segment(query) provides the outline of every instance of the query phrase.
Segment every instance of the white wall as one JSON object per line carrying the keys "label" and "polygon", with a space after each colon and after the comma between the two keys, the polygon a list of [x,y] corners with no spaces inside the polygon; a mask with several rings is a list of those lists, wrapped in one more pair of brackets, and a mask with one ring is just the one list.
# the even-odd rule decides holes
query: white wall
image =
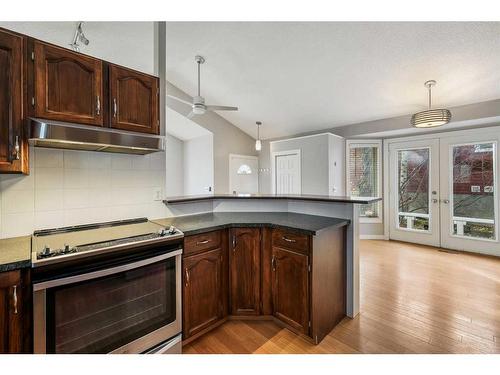
{"label": "white wall", "polygon": [[184,195],[184,142],[181,140],[167,133],[166,142],[166,149],[168,161],[166,168],[166,196],[168,197]]}
{"label": "white wall", "polygon": [[[191,139],[184,142],[184,195],[193,195],[208,194],[213,192],[214,178],[213,135],[208,135]],[[208,190],[210,186],[211,191]]]}
{"label": "white wall", "polygon": [[[255,139],[250,136],[216,113],[212,112],[208,112],[202,116],[196,116],[192,118],[192,121],[205,128],[213,134],[214,183],[214,193],[229,193],[229,154],[257,155],[255,148]],[[171,99],[167,98],[168,107],[185,116],[190,112],[190,107]],[[167,89],[170,94],[184,99],[190,101],[191,97],[186,93],[170,83],[167,83]]]}
{"label": "white wall", "polygon": [[[272,158],[272,153],[276,152],[294,150],[301,150],[301,178],[302,194],[329,195],[342,195],[345,183],[343,170],[344,158],[344,139],[330,134],[319,134],[317,135],[288,139],[272,142],[270,144],[269,158]],[[261,152],[260,168],[266,168],[266,162],[262,159],[266,156],[267,152]],[[272,178],[265,178],[270,185],[268,190],[272,192]],[[272,166],[273,160],[268,163]],[[337,191],[333,192],[334,187]]]}

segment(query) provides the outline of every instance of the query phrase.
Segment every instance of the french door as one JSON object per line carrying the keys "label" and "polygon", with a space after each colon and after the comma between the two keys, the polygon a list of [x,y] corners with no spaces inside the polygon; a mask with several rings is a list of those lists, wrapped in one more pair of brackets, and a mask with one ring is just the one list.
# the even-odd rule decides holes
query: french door
{"label": "french door", "polygon": [[500,247],[498,233],[498,183],[497,179],[499,158],[497,150],[500,136],[498,132],[486,132],[475,134],[461,132],[455,136],[449,133],[438,138],[404,142],[393,142],[389,144],[390,215],[389,238],[458,250],[500,255]]}
{"label": "french door", "polygon": [[439,247],[440,239],[439,180],[439,140],[426,140],[395,143],[390,144],[390,214],[390,239],[419,243]]}

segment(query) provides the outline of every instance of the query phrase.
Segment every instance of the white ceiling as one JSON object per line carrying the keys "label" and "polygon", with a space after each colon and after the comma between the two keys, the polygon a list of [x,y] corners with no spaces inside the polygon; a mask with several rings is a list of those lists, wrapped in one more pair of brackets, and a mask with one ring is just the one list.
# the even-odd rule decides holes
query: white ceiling
{"label": "white ceiling", "polygon": [[344,23],[336,22],[314,23],[238,23],[168,22],[167,27],[167,60],[168,80],[193,96],[196,90],[196,67],[193,56],[200,53],[208,60],[202,67],[202,93],[208,104],[235,105],[241,109],[237,112],[219,112],[219,114],[254,137],[256,132],[255,120],[263,121],[261,132],[263,138],[272,138],[378,119],[403,115],[426,109],[427,93],[422,83],[429,79],[437,80],[438,84],[433,93],[435,105],[449,107],[500,98],[500,23],[460,23],[456,22],[424,23]]}
{"label": "white ceiling", "polygon": [[195,138],[212,134],[211,132],[182,115],[175,111],[167,107],[166,117],[167,133],[183,141],[186,141]]}

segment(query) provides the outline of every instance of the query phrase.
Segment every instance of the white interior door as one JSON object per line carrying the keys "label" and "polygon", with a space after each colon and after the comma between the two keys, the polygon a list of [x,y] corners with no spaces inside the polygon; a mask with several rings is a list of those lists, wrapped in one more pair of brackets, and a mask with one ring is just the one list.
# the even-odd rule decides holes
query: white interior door
{"label": "white interior door", "polygon": [[301,159],[299,150],[293,151],[273,153],[274,164],[273,162],[274,180],[274,190],[276,194],[301,194]]}
{"label": "white interior door", "polygon": [[258,158],[255,156],[239,155],[231,154],[229,157],[229,187],[230,192],[238,194],[255,194],[259,192],[258,181]]}
{"label": "white interior door", "polygon": [[442,223],[441,228],[441,246],[447,248],[500,255],[500,246],[498,240],[498,153],[499,133],[484,133],[479,135],[451,137],[442,138],[440,146],[441,206]]}
{"label": "white interior door", "polygon": [[390,193],[390,239],[419,243],[438,247],[440,243],[439,180],[439,139],[394,143],[389,146],[390,169],[389,173]]}

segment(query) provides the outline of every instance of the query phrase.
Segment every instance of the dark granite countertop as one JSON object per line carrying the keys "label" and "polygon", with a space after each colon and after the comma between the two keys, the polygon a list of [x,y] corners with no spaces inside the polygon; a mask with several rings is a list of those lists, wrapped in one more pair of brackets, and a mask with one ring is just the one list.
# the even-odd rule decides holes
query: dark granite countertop
{"label": "dark granite countertop", "polygon": [[168,226],[172,225],[183,231],[185,235],[190,235],[231,227],[253,226],[258,227],[267,226],[271,227],[288,229],[307,234],[315,235],[323,229],[331,227],[341,227],[350,224],[350,220],[346,219],[335,218],[303,214],[286,212],[214,212],[207,213],[152,220],[161,225]]}
{"label": "dark granite countertop", "polygon": [[8,271],[31,266],[31,236],[24,236],[5,239],[0,239],[0,272]]}
{"label": "dark granite countertop", "polygon": [[383,198],[371,197],[336,196],[320,195],[308,195],[304,194],[296,195],[262,194],[214,194],[212,195],[198,195],[170,197],[166,198],[163,202],[167,204],[185,203],[190,202],[209,200],[226,199],[273,199],[294,200],[313,201],[320,202],[340,203],[369,204],[380,200]]}

